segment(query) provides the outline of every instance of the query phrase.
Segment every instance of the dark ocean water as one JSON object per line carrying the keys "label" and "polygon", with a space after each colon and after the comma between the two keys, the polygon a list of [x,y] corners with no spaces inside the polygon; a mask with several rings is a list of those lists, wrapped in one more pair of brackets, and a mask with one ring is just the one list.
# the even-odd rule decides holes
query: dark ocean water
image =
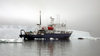
{"label": "dark ocean water", "polygon": [[76,40],[71,40],[61,41],[55,40],[57,41],[39,41],[41,40],[35,41],[37,40],[33,41],[26,41],[22,43],[0,43],[0,56],[99,56],[100,54],[100,40],[89,40],[83,39],[85,40],[80,40],[74,39]]}

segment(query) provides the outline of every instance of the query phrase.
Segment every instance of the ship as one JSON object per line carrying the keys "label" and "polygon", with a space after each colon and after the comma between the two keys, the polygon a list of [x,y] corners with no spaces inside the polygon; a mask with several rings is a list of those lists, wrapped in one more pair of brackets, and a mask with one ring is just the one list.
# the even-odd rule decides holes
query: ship
{"label": "ship", "polygon": [[[46,26],[42,26],[41,24],[41,10],[40,13],[40,23],[38,24],[37,25],[38,29],[33,31],[34,30],[30,31],[26,31],[23,29],[20,30],[20,36],[19,34],[20,38],[24,38],[24,40],[36,40],[34,39],[43,40],[51,40],[49,39],[58,40],[68,40],[70,37],[72,33],[72,31],[68,31],[68,29],[66,32],[66,24],[62,23],[61,25],[60,23],[58,24],[54,23],[54,19],[56,18],[50,17],[50,20],[51,18],[50,24],[49,24]],[[61,29],[60,30],[60,28],[61,28]]]}

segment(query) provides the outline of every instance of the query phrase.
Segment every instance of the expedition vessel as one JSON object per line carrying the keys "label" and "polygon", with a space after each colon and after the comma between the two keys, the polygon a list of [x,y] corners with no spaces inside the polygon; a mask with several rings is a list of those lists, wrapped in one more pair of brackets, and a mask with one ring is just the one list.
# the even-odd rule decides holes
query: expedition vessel
{"label": "expedition vessel", "polygon": [[[20,30],[20,35],[18,35],[22,38],[24,38],[24,40],[31,40],[38,39],[42,40],[40,39],[47,40],[53,39],[56,40],[65,40],[69,39],[70,35],[71,37],[72,31],[66,31],[66,24],[62,23],[63,24],[55,24],[54,22],[54,18],[52,17],[50,17],[51,21],[49,25],[45,26],[41,26],[41,11],[40,12],[40,22],[38,25],[37,23],[38,29],[39,30],[31,31],[27,32],[23,29]],[[24,35],[23,33],[24,31]]]}

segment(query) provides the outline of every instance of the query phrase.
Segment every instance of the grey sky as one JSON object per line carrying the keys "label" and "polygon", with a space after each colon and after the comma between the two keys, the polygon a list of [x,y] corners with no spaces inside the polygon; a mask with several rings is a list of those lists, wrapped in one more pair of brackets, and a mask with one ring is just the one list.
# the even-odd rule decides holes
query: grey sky
{"label": "grey sky", "polygon": [[100,0],[0,0],[0,24],[23,24],[27,25],[30,24],[28,25],[37,24],[39,21],[39,10],[43,11],[42,12],[42,20],[43,24],[45,24],[49,22],[49,17],[52,16],[55,18],[57,18],[57,15],[60,15],[61,21],[62,22],[66,22],[68,26],[69,29],[73,29],[78,30],[88,31],[94,36],[100,36],[99,33],[100,35],[100,28],[99,24],[100,20]]}

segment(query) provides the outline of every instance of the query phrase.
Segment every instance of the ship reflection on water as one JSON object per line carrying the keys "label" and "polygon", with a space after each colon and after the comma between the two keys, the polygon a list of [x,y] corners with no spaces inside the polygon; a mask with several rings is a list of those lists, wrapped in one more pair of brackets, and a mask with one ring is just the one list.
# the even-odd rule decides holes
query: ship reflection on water
{"label": "ship reflection on water", "polygon": [[[54,41],[41,41],[41,40],[37,40],[37,41],[26,41],[26,43],[23,44],[28,47],[30,46],[31,48],[34,48],[32,46],[35,46],[36,49],[34,50],[37,53],[35,56],[66,56],[66,54],[68,55],[68,52],[66,53],[65,50],[68,51],[68,49],[70,49],[70,47],[71,45],[70,45],[70,40],[59,40],[59,41],[58,40],[54,40]],[[68,47],[67,49],[66,47]],[[35,50],[36,50],[36,51]],[[34,53],[34,52],[33,52]]]}
{"label": "ship reflection on water", "polygon": [[[43,42],[45,41],[41,42],[41,40],[38,45],[39,55],[40,56],[42,55],[45,56],[45,54],[48,54],[50,56],[60,56],[64,55],[64,50],[67,46],[65,48],[65,44],[68,44],[68,46],[70,46],[69,43],[69,40],[65,41],[49,41]],[[66,42],[67,42],[68,43],[66,43]]]}

